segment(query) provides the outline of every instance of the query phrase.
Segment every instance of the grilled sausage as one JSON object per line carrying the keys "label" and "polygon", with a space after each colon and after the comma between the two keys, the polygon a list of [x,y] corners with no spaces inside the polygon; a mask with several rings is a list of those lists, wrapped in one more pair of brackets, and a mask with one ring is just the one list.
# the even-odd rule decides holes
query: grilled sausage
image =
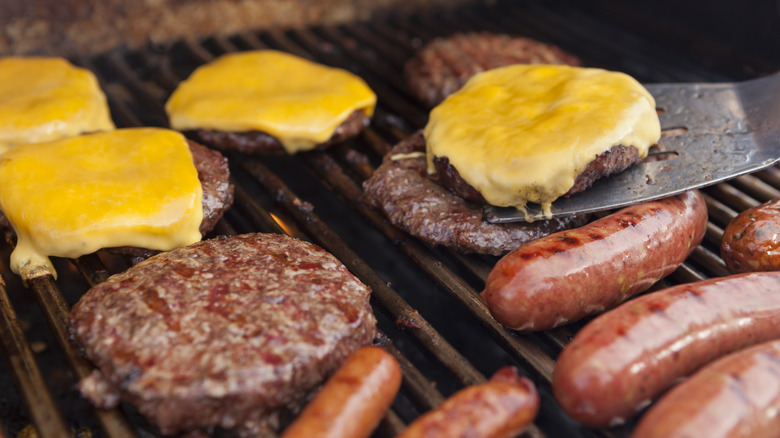
{"label": "grilled sausage", "polygon": [[707,209],[702,195],[696,190],[680,195],[625,208],[581,228],[560,232],[538,239],[520,247],[502,258],[491,271],[481,296],[498,322],[510,328],[524,331],[549,329],[613,307],[633,295],[646,289],[663,277],[674,271],[702,240],[707,225]]}
{"label": "grilled sausage", "polygon": [[488,382],[463,389],[447,399],[443,404],[415,420],[398,438],[466,438],[491,438],[512,437],[524,430],[536,416],[539,406],[539,396],[533,383],[525,377],[518,377],[515,367],[505,367],[498,370]]}
{"label": "grilled sausage", "polygon": [[634,433],[634,438],[676,438],[702,436],[713,438],[723,437],[766,438],[777,437],[780,430],[780,341],[773,341],[731,354],[707,366],[673,389],[645,414]]}
{"label": "grilled sausage", "polygon": [[288,428],[286,428],[281,438],[355,438],[368,437],[376,427],[392,403],[401,384],[401,373],[399,365],[391,355],[379,347],[363,347],[354,353],[328,380],[322,389]]}
{"label": "grilled sausage", "polygon": [[555,396],[562,408],[576,420],[588,426],[597,427],[619,424],[645,406],[679,378],[684,377],[715,358],[744,347],[780,337],[780,272],[742,274],[679,285],[636,298],[598,317],[585,326],[559,356],[553,375],[553,388]]}
{"label": "grilled sausage", "polygon": [[721,243],[721,255],[727,266],[733,273],[760,271],[771,271],[780,270],[780,200],[775,200],[744,211],[731,220],[724,231]]}

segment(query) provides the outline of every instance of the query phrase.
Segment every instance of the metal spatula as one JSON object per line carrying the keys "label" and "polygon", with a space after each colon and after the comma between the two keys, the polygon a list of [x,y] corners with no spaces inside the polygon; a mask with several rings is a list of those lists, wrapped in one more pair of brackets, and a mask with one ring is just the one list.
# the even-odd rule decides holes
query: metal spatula
{"label": "metal spatula", "polygon": [[[616,208],[673,195],[714,184],[770,166],[780,160],[780,72],[767,77],[736,83],[715,83],[652,84],[645,86],[656,99],[662,129],[681,133],[661,138],[660,143],[666,151],[673,151],[677,155],[663,161],[647,162],[636,165],[621,173],[599,180],[583,192],[556,200],[552,206],[552,217],[587,213]],[[492,223],[513,222],[527,220],[526,215],[514,208],[501,208],[489,206],[485,210],[485,218]],[[528,204],[528,220],[545,219],[538,205]]]}

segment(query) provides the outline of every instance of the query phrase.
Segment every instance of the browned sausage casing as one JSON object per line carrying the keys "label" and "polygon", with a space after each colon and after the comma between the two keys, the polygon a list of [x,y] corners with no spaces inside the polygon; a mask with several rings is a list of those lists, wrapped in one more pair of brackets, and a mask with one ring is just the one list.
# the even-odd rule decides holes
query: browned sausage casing
{"label": "browned sausage casing", "polygon": [[780,270],[780,200],[775,200],[744,211],[731,220],[724,231],[721,243],[721,255],[727,266],[733,273],[761,271],[773,271]]}
{"label": "browned sausage casing", "polygon": [[625,208],[583,227],[557,233],[538,239],[520,247],[502,258],[491,271],[481,296],[498,322],[516,330],[543,330],[553,328],[612,307],[647,288],[676,269],[702,240],[707,225],[707,209],[702,195],[697,191],[691,191],[680,195]]}
{"label": "browned sausage casing", "polygon": [[707,366],[673,389],[645,414],[634,433],[633,438],[675,438],[705,436],[709,438],[749,438],[771,438],[780,435],[780,346],[780,341],[773,341],[731,354]]}
{"label": "browned sausage casing", "polygon": [[290,426],[286,428],[281,438],[364,438],[370,436],[392,403],[401,383],[401,373],[400,368],[394,357],[379,347],[363,347],[354,353],[328,380],[321,390]]}
{"label": "browned sausage casing", "polygon": [[449,397],[443,404],[415,420],[398,438],[506,438],[516,436],[532,422],[538,412],[539,404],[539,396],[533,383],[525,377],[518,377],[514,367],[504,367],[497,371],[487,383],[466,388]]}
{"label": "browned sausage casing", "polygon": [[636,298],[598,317],[585,326],[559,356],[553,375],[553,388],[555,396],[562,408],[578,421],[593,428],[618,424],[632,416],[680,378],[689,374],[715,358],[744,347],[780,337],[780,272],[741,274],[675,286]]}

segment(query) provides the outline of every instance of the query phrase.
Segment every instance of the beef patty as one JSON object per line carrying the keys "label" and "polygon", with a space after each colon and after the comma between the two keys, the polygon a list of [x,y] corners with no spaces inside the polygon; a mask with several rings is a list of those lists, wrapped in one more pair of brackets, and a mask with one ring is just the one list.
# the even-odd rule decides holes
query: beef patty
{"label": "beef patty", "polygon": [[[622,171],[641,160],[637,148],[630,146],[617,145],[596,156],[575,179],[573,186],[564,196],[570,195],[583,191],[592,185],[596,179]],[[451,165],[446,157],[434,157],[433,161],[439,175],[439,183],[446,187],[459,196],[476,203],[486,203],[481,193],[463,179],[455,167]]]}
{"label": "beef patty", "polygon": [[382,211],[394,225],[433,245],[443,245],[458,251],[497,255],[502,255],[527,242],[557,231],[585,224],[587,218],[583,216],[559,218],[531,223],[491,224],[483,221],[482,206],[471,203],[449,191],[438,183],[437,175],[428,176],[425,154],[425,142],[422,131],[418,131],[392,148],[370,179],[364,182],[365,200],[368,204]]}
{"label": "beef patty", "polygon": [[[285,154],[286,152],[279,140],[263,131],[229,132],[202,129],[184,132],[186,135],[214,148],[228,152],[237,152],[247,154],[261,154],[272,155]],[[323,149],[331,145],[355,136],[361,132],[369,124],[370,119],[363,110],[357,110],[336,128],[330,139],[323,143],[317,145],[316,149]]]}
{"label": "beef patty", "polygon": [[566,64],[579,67],[582,63],[578,58],[565,52],[558,47],[527,38],[483,32],[484,33],[458,33],[446,38],[436,38],[423,47],[404,67],[404,73],[411,89],[418,98],[432,108],[463,86],[468,79],[479,72],[513,64]]}
{"label": "beef patty", "polygon": [[[197,143],[187,140],[202,188],[202,195],[203,217],[199,230],[203,236],[209,233],[233,202],[234,187],[230,180],[230,174],[227,159],[218,152]],[[128,246],[108,249],[113,253],[128,255],[136,259],[145,259],[158,252],[156,251]],[[16,245],[16,234],[5,216],[0,211],[0,227],[7,242],[12,245]]]}
{"label": "beef patty", "polygon": [[352,352],[374,339],[376,322],[369,304],[370,289],[353,276],[336,258],[315,245],[283,235],[251,234],[209,240],[154,256],[90,289],[71,310],[71,335],[99,370],[78,384],[83,395],[98,406],[111,407],[123,398],[133,404],[165,434],[215,426],[256,431],[274,420],[275,413],[284,406],[299,402],[309,391],[337,368]]}
{"label": "beef patty", "polygon": [[193,160],[202,188],[203,219],[200,226],[200,232],[204,236],[211,231],[227,209],[232,205],[234,188],[230,180],[230,174],[227,159],[218,152],[201,145],[192,141],[188,141]]}

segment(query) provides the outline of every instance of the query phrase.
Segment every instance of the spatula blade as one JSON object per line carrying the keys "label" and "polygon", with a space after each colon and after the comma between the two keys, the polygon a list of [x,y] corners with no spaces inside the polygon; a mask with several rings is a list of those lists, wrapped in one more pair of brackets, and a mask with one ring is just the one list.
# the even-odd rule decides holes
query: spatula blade
{"label": "spatula blade", "polygon": [[492,223],[529,221],[609,210],[678,194],[688,190],[705,187],[765,168],[780,161],[780,138],[778,124],[780,113],[780,73],[769,77],[735,84],[659,84],[647,86],[662,112],[659,116],[663,130],[681,130],[678,135],[665,137],[659,142],[665,152],[675,152],[676,156],[660,161],[645,162],[634,166],[623,172],[597,181],[583,192],[554,201],[551,211],[552,216],[546,216],[538,205],[529,204],[524,212],[512,207],[503,208],[491,206],[485,207],[485,219]]}

